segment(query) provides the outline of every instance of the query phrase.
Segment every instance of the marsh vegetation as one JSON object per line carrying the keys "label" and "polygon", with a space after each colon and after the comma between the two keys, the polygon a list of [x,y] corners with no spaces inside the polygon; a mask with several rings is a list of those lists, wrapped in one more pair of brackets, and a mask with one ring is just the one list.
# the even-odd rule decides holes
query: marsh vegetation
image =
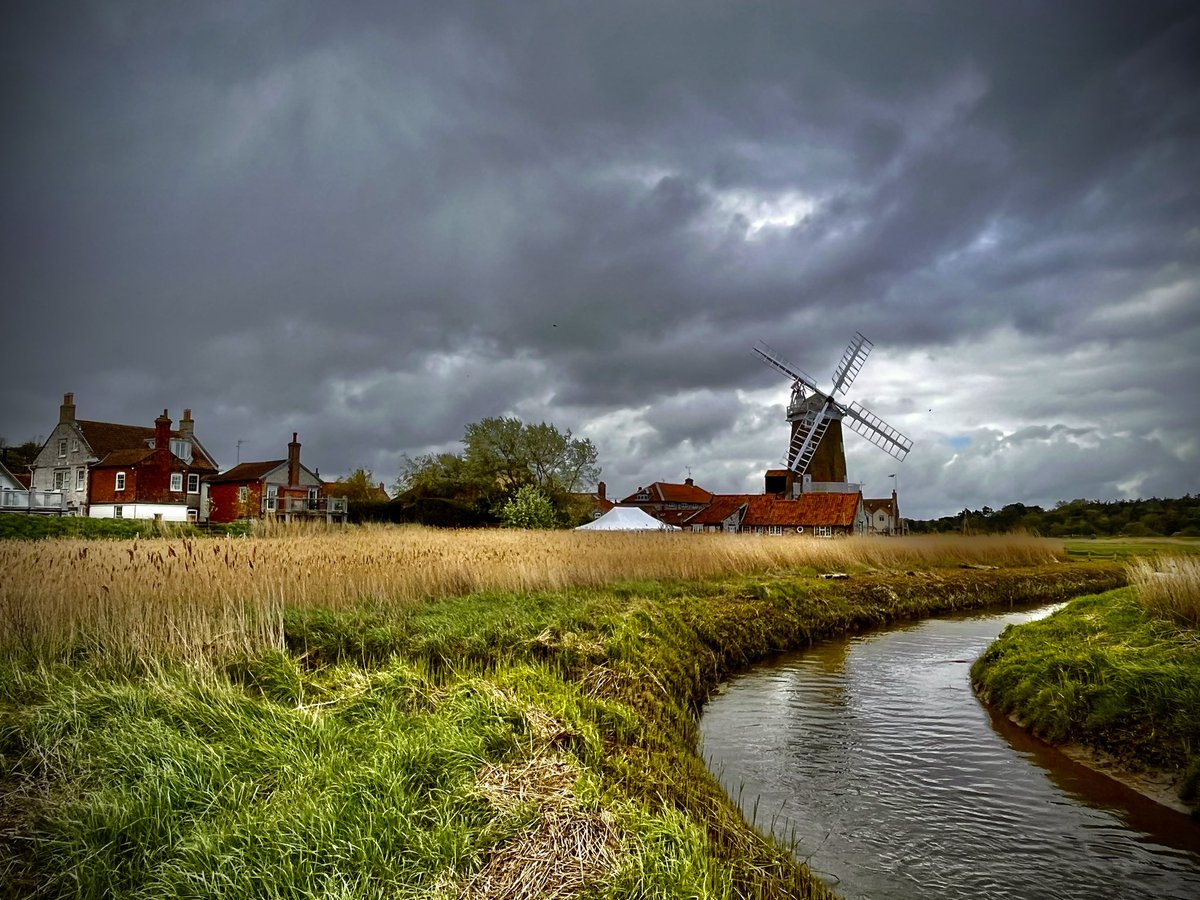
{"label": "marsh vegetation", "polygon": [[[10,543],[0,547],[8,577],[0,588],[0,806],[0,879],[19,894],[37,897],[254,896],[325,897],[826,897],[830,892],[781,846],[750,829],[695,753],[698,710],[722,677],[768,654],[839,633],[945,610],[1062,599],[1122,583],[1120,566],[1053,563],[1062,545],[1038,540],[810,541],[715,535],[588,535],[379,528],[241,539]],[[816,577],[833,570],[853,572],[845,582]]]}

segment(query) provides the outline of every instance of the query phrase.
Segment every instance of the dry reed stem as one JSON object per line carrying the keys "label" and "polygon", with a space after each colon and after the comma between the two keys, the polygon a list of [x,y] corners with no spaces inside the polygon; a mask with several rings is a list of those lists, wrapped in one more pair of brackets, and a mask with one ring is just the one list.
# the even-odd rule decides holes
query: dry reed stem
{"label": "dry reed stem", "polygon": [[374,526],[337,530],[274,527],[266,537],[227,539],[160,538],[126,541],[0,541],[0,655],[30,654],[41,657],[72,652],[82,647],[144,661],[159,656],[199,662],[221,653],[283,646],[282,614],[285,606],[345,608],[364,601],[393,606],[434,598],[484,591],[522,592],[592,586],[638,579],[691,579],[813,567],[825,571],[861,567],[892,569],[964,563],[1024,565],[1050,562],[1063,552],[1061,542],[1024,536],[815,539],[806,537],[673,533],[594,533],[562,531],[442,530],[410,526]]}
{"label": "dry reed stem", "polygon": [[1177,556],[1150,560],[1140,560],[1128,566],[1129,580],[1136,588],[1143,606],[1152,613],[1200,629],[1200,559],[1186,556]]}

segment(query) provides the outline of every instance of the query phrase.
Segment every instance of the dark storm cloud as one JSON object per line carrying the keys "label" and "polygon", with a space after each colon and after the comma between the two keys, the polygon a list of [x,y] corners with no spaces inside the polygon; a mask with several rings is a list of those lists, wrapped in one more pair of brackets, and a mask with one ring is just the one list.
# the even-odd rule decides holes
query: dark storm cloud
{"label": "dark storm cloud", "polygon": [[[4,267],[9,331],[28,337],[5,348],[0,432],[11,441],[49,430],[60,393],[76,390],[83,415],[135,422],[190,404],[220,448],[255,433],[269,446],[302,427],[329,472],[369,463],[390,479],[400,453],[452,445],[478,417],[529,411],[650,458],[602,461],[611,472],[708,467],[721,490],[782,456],[784,384],[748,350],[761,337],[824,380],[855,329],[876,340],[880,383],[863,374],[864,396],[928,447],[909,480],[941,504],[940,487],[980,445],[950,464],[936,435],[992,424],[1014,449],[1029,429],[1095,428],[1108,439],[1134,421],[1148,436],[1147,474],[1195,491],[1186,435],[1200,432],[1200,414],[1179,399],[1200,376],[1193,349],[1200,330],[1200,104],[1196,100],[1200,18],[1187,3],[709,4],[138,4],[22,4],[0,38]],[[936,376],[964,359],[1008,378],[971,397]],[[847,449],[871,480],[893,462],[858,453],[850,439]],[[1095,476],[1094,491],[1125,491],[1134,480]],[[735,390],[775,392],[761,410]],[[1005,489],[975,472],[975,493]],[[1076,444],[1054,431],[1066,465]],[[931,410],[979,422],[944,423]],[[1051,379],[1041,362],[1063,361]]]}

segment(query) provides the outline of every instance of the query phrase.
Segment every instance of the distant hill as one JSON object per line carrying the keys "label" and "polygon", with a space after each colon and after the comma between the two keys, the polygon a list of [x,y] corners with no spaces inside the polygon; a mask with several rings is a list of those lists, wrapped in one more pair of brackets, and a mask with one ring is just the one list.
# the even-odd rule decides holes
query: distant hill
{"label": "distant hill", "polygon": [[1186,495],[1178,499],[1155,498],[1121,501],[1092,501],[1081,499],[1059,502],[1051,509],[1014,503],[997,510],[986,506],[979,510],[965,509],[954,515],[931,520],[907,520],[909,533],[1002,533],[1022,529],[1045,536],[1200,536],[1200,496]]}

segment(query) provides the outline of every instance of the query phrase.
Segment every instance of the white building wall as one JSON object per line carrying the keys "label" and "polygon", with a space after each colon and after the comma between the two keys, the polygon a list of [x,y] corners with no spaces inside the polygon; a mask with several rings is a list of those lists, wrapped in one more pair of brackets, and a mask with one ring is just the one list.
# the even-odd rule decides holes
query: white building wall
{"label": "white building wall", "polygon": [[92,504],[89,510],[89,517],[96,518],[117,518],[115,511],[115,506],[121,506],[122,510],[121,518],[151,520],[160,515],[163,521],[174,522],[186,522],[188,518],[188,507],[174,504],[135,503],[110,504]]}

